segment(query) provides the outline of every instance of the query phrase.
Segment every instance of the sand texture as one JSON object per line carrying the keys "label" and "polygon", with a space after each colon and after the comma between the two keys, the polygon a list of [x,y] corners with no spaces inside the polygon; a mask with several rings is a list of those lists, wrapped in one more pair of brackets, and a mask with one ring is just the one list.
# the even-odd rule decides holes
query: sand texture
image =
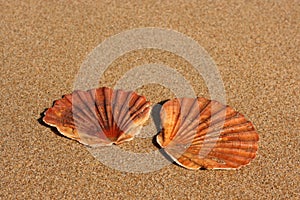
{"label": "sand texture", "polygon": [[[300,24],[300,1],[172,1],[116,2],[87,0],[83,1],[8,1],[0,0],[0,55],[1,69],[0,76],[1,90],[0,142],[1,146],[0,181],[0,199],[300,199],[299,187],[300,179],[300,108],[299,104],[300,92]],[[51,107],[54,100],[59,99],[64,94],[71,93],[80,67],[90,52],[104,40],[123,31],[144,27],[156,27],[178,31],[192,38],[205,49],[215,62],[223,82],[226,94],[226,102],[253,122],[260,136],[258,156],[250,165],[235,171],[219,170],[205,170],[191,171],[174,164],[168,165],[158,170],[147,173],[129,173],[107,166],[93,157],[86,147],[77,142],[58,135],[56,131],[42,124],[40,118],[45,109]],[[126,72],[137,66],[152,63],[160,63],[175,69],[188,81],[197,95],[210,98],[210,94],[204,80],[184,58],[168,51],[156,49],[141,49],[126,53],[116,59],[99,79],[99,86],[113,87]],[[159,84],[148,84],[135,89],[138,93],[146,96],[153,104],[175,97],[173,92]],[[144,138],[140,137],[120,147],[127,151],[141,153],[158,150],[150,137]],[[187,89],[178,84],[179,92]]]}

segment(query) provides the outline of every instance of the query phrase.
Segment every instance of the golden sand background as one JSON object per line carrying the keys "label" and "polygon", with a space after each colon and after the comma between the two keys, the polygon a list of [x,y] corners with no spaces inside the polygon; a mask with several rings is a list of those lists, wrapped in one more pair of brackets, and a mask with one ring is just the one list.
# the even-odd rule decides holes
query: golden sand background
{"label": "golden sand background", "polygon": [[[182,1],[166,2],[145,1],[140,3],[130,2],[86,1],[0,1],[1,73],[1,102],[0,133],[1,141],[0,199],[96,199],[284,199],[300,199],[299,188],[300,177],[299,118],[300,114],[299,95],[300,88],[299,37],[300,6],[299,1],[223,1],[204,1],[198,2]],[[227,103],[245,115],[254,123],[260,135],[259,150],[257,158],[248,166],[236,171],[190,171],[175,165],[169,165],[158,171],[142,174],[120,172],[104,165],[93,157],[83,145],[60,136],[39,123],[40,113],[52,105],[53,100],[60,98],[62,94],[71,93],[76,75],[87,54],[105,39],[122,31],[143,27],[157,27],[175,30],[193,38],[210,54],[218,67],[225,86]],[[191,81],[197,95],[209,96],[207,89],[201,77],[190,70],[191,66],[184,59],[172,54],[155,50],[143,50],[128,53],[116,60],[101,80],[101,85],[112,86],[129,69],[144,63],[155,62],[164,63],[176,69]],[[147,96],[153,103],[174,97],[170,91],[158,85],[147,85],[137,91]],[[125,148],[135,152],[154,148],[150,140],[138,139]]]}

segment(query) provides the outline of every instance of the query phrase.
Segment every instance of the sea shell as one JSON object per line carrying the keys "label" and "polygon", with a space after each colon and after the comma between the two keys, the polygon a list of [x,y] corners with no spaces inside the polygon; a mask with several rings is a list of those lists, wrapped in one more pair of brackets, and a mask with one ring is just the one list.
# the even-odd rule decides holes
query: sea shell
{"label": "sea shell", "polygon": [[56,127],[60,133],[67,137],[78,141],[86,145],[93,146],[101,146],[115,144],[119,144],[125,141],[131,140],[135,135],[139,133],[143,123],[149,118],[150,112],[150,104],[143,95],[141,96],[134,92],[129,92],[121,90],[114,90],[110,88],[104,87],[103,88],[93,89],[86,91],[77,90],[70,94],[66,95],[61,99],[56,101],[53,106],[46,111],[43,120],[46,124]]}
{"label": "sea shell", "polygon": [[231,108],[216,101],[212,101],[201,97],[196,98],[183,98],[170,100],[163,104],[161,111],[162,131],[156,136],[156,141],[175,162],[184,167],[190,169],[236,169],[248,164],[251,160],[255,158],[258,145],[259,136],[255,130],[253,124],[242,115]]}

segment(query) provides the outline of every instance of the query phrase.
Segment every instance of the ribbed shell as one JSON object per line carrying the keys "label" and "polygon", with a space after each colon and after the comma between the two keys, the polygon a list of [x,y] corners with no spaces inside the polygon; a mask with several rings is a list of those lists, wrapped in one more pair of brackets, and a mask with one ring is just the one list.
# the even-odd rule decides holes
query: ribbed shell
{"label": "ribbed shell", "polygon": [[149,118],[150,112],[150,104],[145,97],[139,95],[134,92],[129,92],[121,90],[114,90],[110,88],[105,87],[86,91],[75,91],[71,94],[66,95],[61,99],[56,101],[53,106],[46,111],[43,120],[46,124],[56,127],[60,133],[67,137],[78,141],[86,145],[93,146],[99,146],[117,144],[133,139],[134,135],[138,134],[143,123]]}
{"label": "ribbed shell", "polygon": [[197,169],[201,168],[212,169],[235,169],[248,164],[251,160],[255,158],[258,145],[259,136],[255,130],[253,124],[242,115],[231,108],[216,101],[213,101],[200,97],[194,99],[190,98],[173,99],[163,104],[161,112],[162,130],[156,137],[156,141],[175,162],[184,167],[190,169]]}

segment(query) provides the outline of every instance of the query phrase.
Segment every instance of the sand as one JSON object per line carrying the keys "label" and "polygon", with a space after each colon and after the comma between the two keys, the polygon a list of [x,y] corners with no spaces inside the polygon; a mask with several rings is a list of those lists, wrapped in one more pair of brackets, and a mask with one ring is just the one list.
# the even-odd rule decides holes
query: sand
{"label": "sand", "polygon": [[[227,3],[222,1],[180,2],[161,2],[147,1],[139,3],[131,2],[119,2],[115,3],[87,1],[80,2],[70,1],[0,1],[1,40],[1,74],[1,105],[0,130],[1,144],[0,199],[7,199],[299,199],[300,166],[299,127],[300,70],[299,65],[299,37],[300,6],[298,1],[277,1],[231,1]],[[77,75],[82,64],[92,50],[107,38],[124,31],[144,27],[156,27],[178,31],[194,39],[204,48],[215,62],[223,82],[226,94],[226,102],[252,121],[260,135],[258,156],[250,165],[235,171],[215,171],[207,170],[191,171],[173,164],[148,173],[133,173],[121,171],[106,165],[94,158],[85,146],[61,136],[48,127],[40,123],[41,113],[64,94],[72,92]],[[99,80],[99,86],[114,86],[124,73],[136,66],[149,63],[162,63],[175,69],[188,80],[195,91],[196,95],[210,97],[207,87],[202,77],[193,70],[193,66],[180,56],[163,50],[151,49],[143,49],[125,54],[114,61],[104,75]],[[174,97],[173,91],[158,84],[149,84],[135,90],[155,103]],[[157,150],[149,138],[139,138],[122,147],[127,151],[144,152]],[[179,91],[186,90],[178,84]]]}

